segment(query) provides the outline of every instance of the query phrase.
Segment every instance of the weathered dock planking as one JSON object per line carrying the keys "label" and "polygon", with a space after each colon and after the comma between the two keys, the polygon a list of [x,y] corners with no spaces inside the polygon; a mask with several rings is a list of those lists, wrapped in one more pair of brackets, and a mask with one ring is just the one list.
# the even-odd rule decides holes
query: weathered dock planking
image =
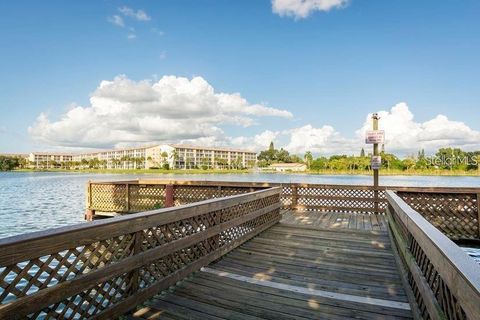
{"label": "weathered dock planking", "polygon": [[[170,290],[146,302],[146,306],[130,315],[130,319],[273,319],[401,319],[412,318],[412,312],[397,267],[387,230],[367,231],[363,226],[353,227],[346,224],[333,230],[322,228],[315,224],[306,226],[299,220],[292,222],[287,212],[281,222],[275,225],[207,267],[202,269]],[[333,218],[331,225],[337,224]],[[325,213],[334,217],[339,215]]]}
{"label": "weathered dock planking", "polygon": [[[475,239],[478,235],[478,189],[380,189],[378,211],[374,203],[374,191],[366,186],[342,186],[293,184],[277,185],[256,183],[196,182],[161,183],[157,181],[88,183],[87,202],[91,211],[114,211],[126,214],[115,218],[8,238],[0,240],[0,319],[46,318],[63,319],[112,319],[120,316],[151,319],[259,319],[323,318],[332,319],[359,318],[368,319],[409,318],[442,319],[478,319],[480,314],[480,267],[449,239]],[[160,204],[173,204],[173,207],[132,214],[125,213],[152,209]]]}

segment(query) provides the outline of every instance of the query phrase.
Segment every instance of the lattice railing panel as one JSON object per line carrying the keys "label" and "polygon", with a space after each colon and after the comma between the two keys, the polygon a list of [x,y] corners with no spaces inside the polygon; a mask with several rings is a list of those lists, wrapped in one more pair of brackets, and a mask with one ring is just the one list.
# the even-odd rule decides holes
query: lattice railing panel
{"label": "lattice railing panel", "polygon": [[99,184],[91,183],[89,191],[90,195],[90,206],[96,210],[101,211],[110,211],[123,212],[127,211],[127,196],[126,192],[127,188],[125,184]]}
{"label": "lattice railing panel", "polygon": [[[375,194],[374,190],[366,188],[344,188],[346,187],[341,188],[308,186],[300,186],[296,188],[297,199],[296,204],[297,208],[299,208],[310,211],[319,211],[342,212],[352,213],[357,212],[362,212],[375,213]],[[378,191],[378,207],[380,212],[384,212],[386,205],[384,191]]]}
{"label": "lattice railing panel", "polygon": [[147,250],[194,234],[202,232],[218,224],[220,213],[219,211],[215,211],[204,214],[185,219],[176,221],[171,223],[150,228],[142,231],[143,233],[142,251],[147,251]]}
{"label": "lattice railing panel", "polygon": [[139,275],[140,279],[140,288],[148,287],[168,276],[185,267],[199,259],[214,251],[218,248],[214,238],[210,238],[199,242],[187,248],[175,252],[161,259],[155,261],[140,269]]}
{"label": "lattice railing panel", "polygon": [[289,185],[283,185],[282,189],[282,193],[280,198],[283,208],[288,208],[293,205],[292,192],[292,187]]}
{"label": "lattice railing panel", "polygon": [[[448,319],[468,319],[462,307],[458,302],[455,296],[452,294],[450,289],[439,274],[435,267],[415,239],[410,234],[409,239],[409,249],[428,284],[441,308],[446,315],[449,315]],[[410,272],[408,278],[410,284],[416,288],[415,280]],[[422,315],[425,319],[428,315],[427,310],[424,305],[424,300],[421,304],[423,311]],[[418,289],[414,292],[418,299],[422,298]]]}
{"label": "lattice railing panel", "polygon": [[[374,197],[374,191],[368,187],[355,186],[336,188],[334,186],[310,185],[282,184],[281,202],[284,209],[295,208],[312,211],[357,212],[375,212]],[[102,195],[96,195],[98,186],[92,189],[92,202],[88,208],[101,211],[134,212],[158,208],[165,204],[165,184],[135,184],[131,183],[127,186],[115,183],[115,192],[102,189]],[[175,206],[216,198],[245,193],[266,188],[260,185],[244,186],[203,185],[199,184],[174,185],[174,192],[173,197]],[[384,190],[378,190],[378,206],[380,214],[385,211],[386,203]],[[109,195],[116,198],[108,201]],[[128,198],[128,206],[124,203]],[[129,190],[128,197],[126,193],[127,188]],[[122,190],[125,194],[121,196]]]}
{"label": "lattice railing panel", "polygon": [[232,187],[210,186],[202,186],[180,185],[176,185],[174,191],[174,200],[175,206],[211,199],[234,195],[247,193],[255,190],[256,189],[245,187]]}
{"label": "lattice railing panel", "polygon": [[17,263],[4,266],[0,268],[0,303],[5,303],[34,293],[62,282],[70,280],[78,276],[117,262],[131,255],[132,251],[133,237],[129,234],[126,235],[104,240],[73,248],[48,255]]}
{"label": "lattice railing panel", "polygon": [[[0,319],[15,313],[20,318],[84,319],[101,315],[105,318],[115,318],[116,310],[124,310],[124,304],[133,309],[131,296],[147,297],[144,291],[153,286],[165,289],[172,284],[169,279],[179,279],[209,263],[280,220],[280,188],[223,198],[179,208],[135,214],[115,219],[97,221],[89,225],[84,224],[62,228],[25,239],[22,236],[0,241]],[[138,197],[146,196],[153,199],[161,193],[157,190],[134,187],[131,191]],[[149,296],[156,292],[147,291]]]}
{"label": "lattice railing panel", "polygon": [[165,204],[165,185],[137,185],[133,184],[129,186],[129,212],[137,212],[163,208]]}
{"label": "lattice railing panel", "polygon": [[467,238],[476,239],[480,238],[479,230],[478,211],[477,199],[476,194],[437,193],[418,193],[398,192],[398,195],[409,205],[418,212],[428,221],[451,239]]}
{"label": "lattice railing panel", "polygon": [[130,288],[127,273],[120,276],[101,283],[92,288],[70,297],[27,316],[31,319],[87,319],[112,306],[122,300]]}

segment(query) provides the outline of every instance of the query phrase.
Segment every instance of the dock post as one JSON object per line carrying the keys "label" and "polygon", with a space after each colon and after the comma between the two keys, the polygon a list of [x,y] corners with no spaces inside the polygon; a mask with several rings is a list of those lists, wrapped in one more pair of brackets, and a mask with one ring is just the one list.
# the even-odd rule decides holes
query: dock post
{"label": "dock post", "polygon": [[174,205],[174,185],[172,184],[168,184],[166,185],[165,186],[165,207],[173,207]]}
{"label": "dock post", "polygon": [[90,209],[86,209],[85,213],[84,218],[86,221],[93,221],[94,219],[95,211]]}
{"label": "dock post", "polygon": [[478,239],[480,239],[480,193],[478,193],[476,194],[477,204],[477,213],[478,229]]}
{"label": "dock post", "polygon": [[292,210],[296,210],[297,209],[298,199],[298,190],[296,185],[292,185],[292,197],[291,206]]}
{"label": "dock post", "polygon": [[130,211],[130,201],[129,188],[130,190],[128,182],[125,186],[125,209],[128,214]]}
{"label": "dock post", "polygon": [[84,219],[87,221],[93,221],[94,218],[95,210],[91,209],[92,203],[92,191],[91,180],[89,180],[87,184],[86,191],[86,203],[87,207],[84,215]]}
{"label": "dock post", "polygon": [[[378,196],[379,192],[379,170],[374,168],[374,213],[377,214],[379,213],[379,200]],[[372,114],[373,125],[373,129],[374,131],[378,130],[378,125],[379,117],[377,113]],[[373,154],[374,156],[378,156],[378,143],[373,144]]]}

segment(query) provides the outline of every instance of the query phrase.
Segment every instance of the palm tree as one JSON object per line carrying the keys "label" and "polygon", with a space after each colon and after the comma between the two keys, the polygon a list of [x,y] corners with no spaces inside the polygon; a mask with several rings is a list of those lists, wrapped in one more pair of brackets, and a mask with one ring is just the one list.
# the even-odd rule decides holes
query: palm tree
{"label": "palm tree", "polygon": [[170,157],[173,159],[173,169],[176,169],[177,165],[177,162],[179,158],[178,152],[175,150],[173,150]]}
{"label": "palm tree", "polygon": [[310,168],[310,166],[313,161],[313,156],[311,152],[309,151],[307,151],[304,156],[304,159],[307,165],[307,168]]}

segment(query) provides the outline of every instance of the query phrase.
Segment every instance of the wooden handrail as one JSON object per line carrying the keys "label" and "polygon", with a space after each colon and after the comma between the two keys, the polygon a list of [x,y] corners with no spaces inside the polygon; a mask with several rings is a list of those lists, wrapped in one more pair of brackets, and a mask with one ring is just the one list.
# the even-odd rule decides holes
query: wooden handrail
{"label": "wooden handrail", "polygon": [[202,201],[198,203],[134,214],[126,216],[7,238],[0,240],[0,319],[21,318],[27,315],[60,317],[68,319],[78,317],[85,318],[96,317],[102,319],[112,318],[127,311],[148,298],[223,255],[280,220],[280,188],[271,188],[250,193]]}
{"label": "wooden handrail", "polygon": [[[120,184],[155,185],[160,185],[171,184],[175,185],[216,186],[245,187],[261,187],[265,188],[285,186],[308,187],[324,188],[345,189],[374,190],[374,187],[370,185],[354,185],[332,184],[300,183],[289,182],[287,183],[261,182],[224,181],[200,180],[187,180],[149,179],[138,179],[136,180],[102,181],[90,181],[90,183],[97,184]],[[378,190],[389,190],[411,192],[440,193],[476,193],[480,192],[480,188],[470,187],[411,187],[386,185],[378,187]]]}
{"label": "wooden handrail", "polygon": [[466,319],[478,319],[480,312],[480,266],[459,247],[431,224],[420,214],[413,209],[392,190],[387,190],[386,195],[389,205],[388,209],[389,223],[400,253],[410,275],[410,283],[415,291],[419,293],[417,302],[432,319],[462,319],[465,315]]}

